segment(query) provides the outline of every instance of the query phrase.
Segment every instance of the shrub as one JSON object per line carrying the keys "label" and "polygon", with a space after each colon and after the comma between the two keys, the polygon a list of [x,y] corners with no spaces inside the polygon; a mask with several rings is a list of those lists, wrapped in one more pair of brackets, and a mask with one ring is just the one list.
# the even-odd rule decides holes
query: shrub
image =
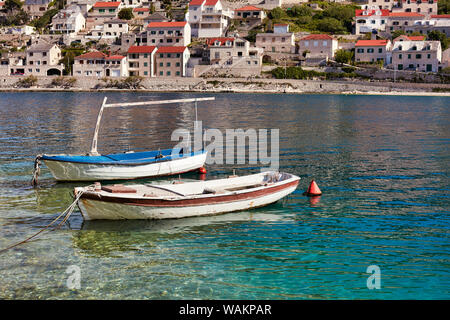
{"label": "shrub", "polygon": [[37,85],[38,80],[36,76],[31,75],[27,77],[19,80],[19,81],[16,82],[16,87],[23,88],[29,88]]}
{"label": "shrub", "polygon": [[342,49],[340,49],[335,52],[335,61],[339,63],[347,63],[347,64],[351,63],[351,62],[353,58],[353,52],[351,51],[346,50]]}
{"label": "shrub", "polygon": [[118,18],[121,19],[126,20],[130,20],[134,18],[132,11],[134,9],[130,8],[124,8],[120,10],[118,14]]}
{"label": "shrub", "polygon": [[61,87],[67,89],[73,87],[77,80],[75,79],[77,78],[68,78],[61,76],[60,77],[54,78],[51,83],[50,85],[53,87]]}

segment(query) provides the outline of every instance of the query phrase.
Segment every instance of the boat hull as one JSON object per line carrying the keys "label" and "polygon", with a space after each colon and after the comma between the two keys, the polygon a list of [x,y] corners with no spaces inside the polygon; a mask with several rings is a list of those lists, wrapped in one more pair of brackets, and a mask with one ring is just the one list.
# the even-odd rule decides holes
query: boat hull
{"label": "boat hull", "polygon": [[200,199],[193,201],[182,200],[178,201],[158,201],[146,200],[131,202],[123,201],[116,198],[97,200],[93,198],[81,198],[78,204],[83,216],[86,220],[108,219],[109,220],[132,219],[169,219],[222,214],[224,213],[245,210],[265,206],[275,202],[290,194],[297,188],[298,179],[285,184],[266,189],[253,193],[246,194],[240,197],[234,196],[234,201],[229,197],[217,197],[209,199]]}
{"label": "boat hull", "polygon": [[88,181],[111,180],[120,180],[162,176],[178,174],[196,170],[203,166],[206,160],[207,152],[195,155],[172,160],[139,165],[125,165],[103,164],[97,164],[70,162],[65,161],[43,160],[57,181]]}

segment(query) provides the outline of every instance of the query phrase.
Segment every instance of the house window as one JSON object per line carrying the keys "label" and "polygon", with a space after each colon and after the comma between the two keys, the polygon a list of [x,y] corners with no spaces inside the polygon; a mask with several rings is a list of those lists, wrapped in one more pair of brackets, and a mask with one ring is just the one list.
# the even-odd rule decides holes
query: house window
{"label": "house window", "polygon": [[176,74],[178,76],[180,76],[180,71],[177,71]]}
{"label": "house window", "polygon": [[357,53],[364,53],[364,49],[360,48],[358,50],[357,48]]}
{"label": "house window", "polygon": [[144,71],[144,75],[148,75],[148,72],[146,71]]}
{"label": "house window", "polygon": [[115,11],[115,9],[109,9],[110,14],[111,13],[114,13]]}
{"label": "house window", "polygon": [[147,58],[148,56],[148,54],[144,54],[144,58]]}
{"label": "house window", "polygon": [[148,63],[146,62],[144,62],[144,67],[147,67],[148,65]]}
{"label": "house window", "polygon": [[159,66],[162,67],[163,67],[163,62],[160,62]]}
{"label": "house window", "polygon": [[430,59],[431,59],[431,54],[427,54],[427,58]]}
{"label": "house window", "polygon": [[379,48],[378,51],[378,53],[382,53],[383,49],[382,51],[382,48]]}
{"label": "house window", "polygon": [[309,45],[309,41],[305,41],[304,43],[305,47],[308,47]]}
{"label": "house window", "polygon": [[416,59],[421,59],[422,58],[421,54],[416,54]]}
{"label": "house window", "polygon": [[399,64],[397,69],[399,70],[403,70],[403,65],[401,64]]}
{"label": "house window", "polygon": [[100,14],[101,13],[104,13],[105,11],[105,9],[99,9]]}
{"label": "house window", "polygon": [[374,49],[372,48],[368,48],[367,51],[367,53],[373,53],[374,51]]}
{"label": "house window", "polygon": [[164,56],[161,52],[160,57],[160,58],[164,58],[162,57]]}
{"label": "house window", "polygon": [[167,71],[167,76],[170,76],[171,74],[171,72],[169,71]]}
{"label": "house window", "polygon": [[169,67],[171,66],[171,63],[169,62],[167,62],[166,66]]}
{"label": "house window", "polygon": [[176,65],[178,68],[180,66],[180,62],[177,62]]}
{"label": "house window", "polygon": [[160,71],[159,74],[161,76],[163,76],[163,71]]}

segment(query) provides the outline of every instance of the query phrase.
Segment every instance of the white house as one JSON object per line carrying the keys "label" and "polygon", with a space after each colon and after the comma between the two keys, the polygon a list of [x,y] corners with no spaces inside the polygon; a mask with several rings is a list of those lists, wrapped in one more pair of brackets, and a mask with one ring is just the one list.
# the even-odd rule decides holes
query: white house
{"label": "white house", "polygon": [[57,32],[66,33],[77,33],[81,30],[85,28],[86,24],[86,21],[81,9],[78,5],[71,5],[66,8],[60,11],[52,18],[51,31],[53,33]]}
{"label": "white house", "polygon": [[188,21],[191,27],[191,32],[192,36],[202,38],[219,37],[223,35],[228,25],[228,21],[232,16],[232,12],[224,9],[220,0],[192,0],[189,4],[189,9],[186,15],[186,21]]}
{"label": "white house", "polygon": [[355,34],[370,33],[374,31],[386,31],[387,20],[390,12],[388,9],[380,9],[376,7],[373,7],[368,9],[359,9],[355,10]]}

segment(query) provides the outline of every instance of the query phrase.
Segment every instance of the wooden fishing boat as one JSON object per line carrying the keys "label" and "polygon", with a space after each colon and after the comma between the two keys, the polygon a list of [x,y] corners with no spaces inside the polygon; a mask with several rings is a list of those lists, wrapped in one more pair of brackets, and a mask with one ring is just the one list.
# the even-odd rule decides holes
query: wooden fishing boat
{"label": "wooden fishing boat", "polygon": [[198,216],[212,215],[261,207],[276,202],[296,190],[300,177],[287,173],[282,173],[270,171],[246,176],[234,176],[224,179],[189,182],[176,181],[170,184],[158,184],[112,185],[102,186],[97,182],[95,186],[83,187],[78,187],[74,189],[75,196],[80,196],[78,204],[83,217],[87,220],[107,219],[111,220],[128,219],[159,219],[180,218]]}
{"label": "wooden fishing boat", "polygon": [[195,113],[197,118],[197,102],[201,101],[214,100],[214,97],[203,98],[181,99],[157,101],[147,101],[127,103],[106,104],[107,98],[105,97],[98,115],[90,152],[84,155],[78,154],[73,155],[69,154],[51,155],[45,154],[37,156],[35,160],[35,167],[32,184],[36,184],[39,171],[40,160],[44,162],[56,180],[61,181],[91,181],[125,179],[131,179],[179,174],[199,169],[204,165],[207,155],[206,151],[188,152],[181,148],[177,148],[154,151],[118,153],[102,155],[97,152],[97,142],[101,119],[104,109],[118,107],[141,106],[160,104],[185,103],[195,102]]}

